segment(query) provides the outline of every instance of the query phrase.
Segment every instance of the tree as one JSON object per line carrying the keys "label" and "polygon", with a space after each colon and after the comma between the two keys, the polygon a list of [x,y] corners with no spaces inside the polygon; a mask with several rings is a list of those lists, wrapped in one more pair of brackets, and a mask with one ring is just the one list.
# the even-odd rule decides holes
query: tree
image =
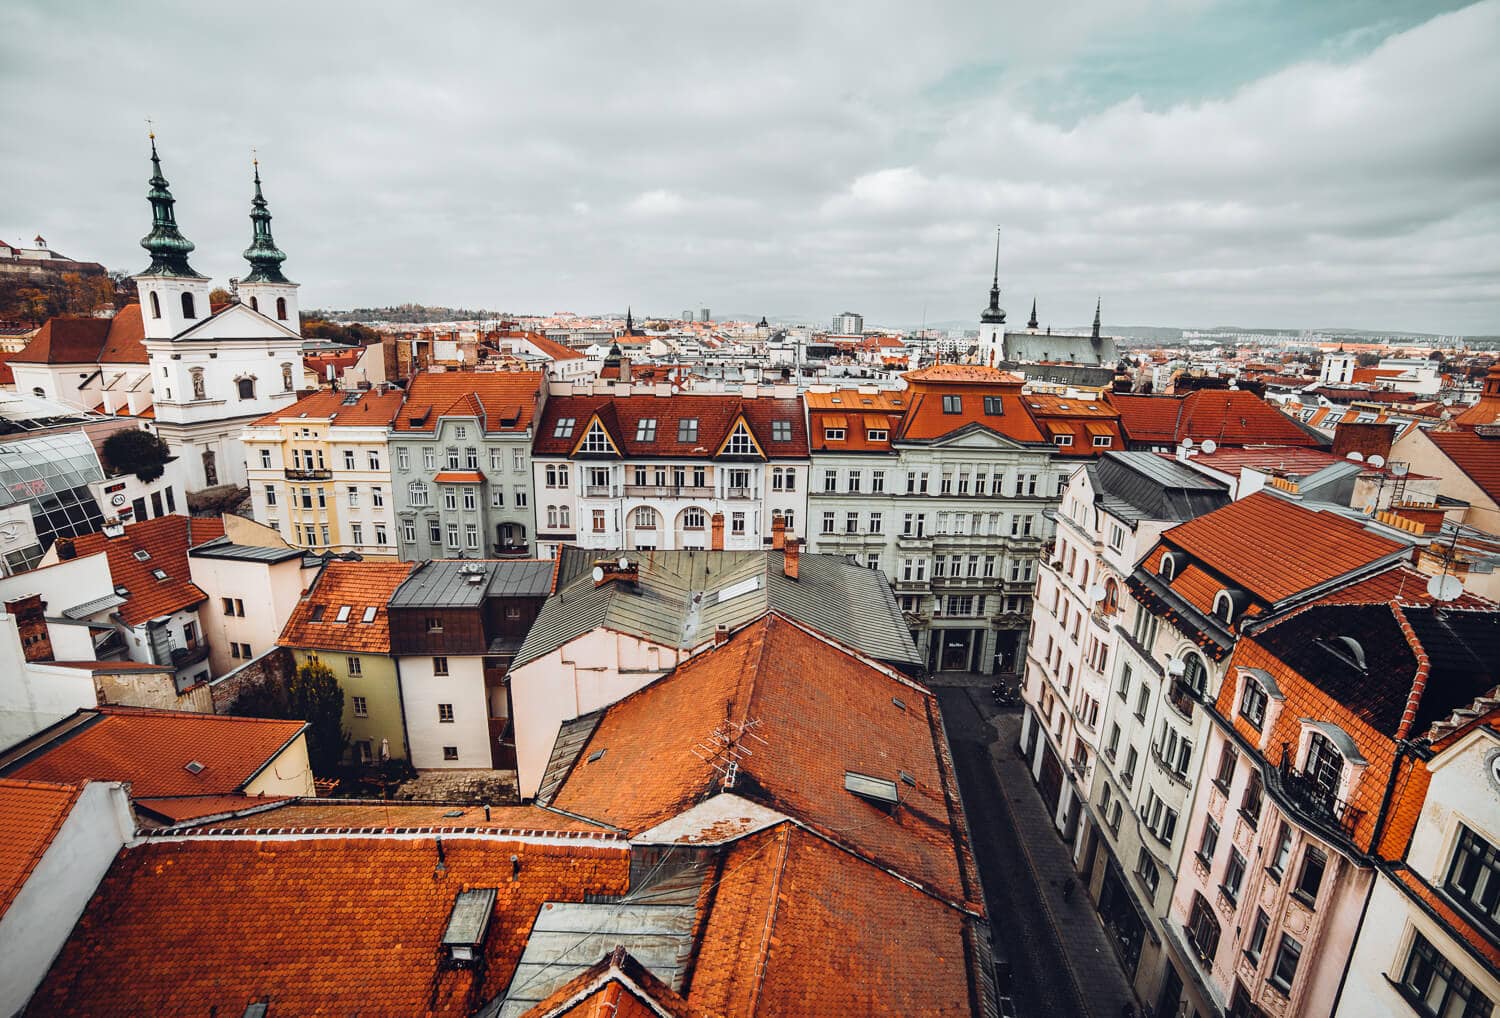
{"label": "tree", "polygon": [[134,473],[141,481],[149,482],[158,478],[164,473],[164,466],[171,458],[170,450],[164,441],[154,433],[137,429],[126,429],[111,434],[103,443],[102,450],[108,465],[117,472]]}
{"label": "tree", "polygon": [[288,719],[292,717],[286,686],[268,676],[244,687],[228,707],[227,713],[236,716],[263,718]]}
{"label": "tree", "polygon": [[308,737],[310,761],[315,774],[331,774],[336,770],[348,742],[348,734],[342,727],[344,694],[331,669],[314,655],[293,676],[287,690],[290,711],[293,717],[307,721],[310,726]]}
{"label": "tree", "polygon": [[1356,362],[1358,367],[1373,367],[1378,366],[1381,358],[1378,353],[1365,352],[1357,355]]}
{"label": "tree", "polygon": [[210,291],[209,299],[211,307],[227,303],[230,301],[231,296],[230,291],[221,287],[215,287]]}

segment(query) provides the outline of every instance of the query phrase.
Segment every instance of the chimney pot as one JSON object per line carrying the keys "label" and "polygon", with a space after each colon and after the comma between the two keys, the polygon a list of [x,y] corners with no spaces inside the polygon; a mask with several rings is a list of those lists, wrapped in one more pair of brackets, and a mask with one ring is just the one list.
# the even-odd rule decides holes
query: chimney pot
{"label": "chimney pot", "polygon": [[797,581],[799,573],[799,559],[800,549],[798,540],[789,534],[783,549],[783,562],[784,576]]}
{"label": "chimney pot", "polygon": [[772,546],[773,550],[784,550],[786,541],[785,540],[786,521],[784,517],[778,515],[773,518],[772,527]]}
{"label": "chimney pot", "polygon": [[720,624],[715,628],[714,641],[716,646],[729,642],[729,627],[725,624]]}

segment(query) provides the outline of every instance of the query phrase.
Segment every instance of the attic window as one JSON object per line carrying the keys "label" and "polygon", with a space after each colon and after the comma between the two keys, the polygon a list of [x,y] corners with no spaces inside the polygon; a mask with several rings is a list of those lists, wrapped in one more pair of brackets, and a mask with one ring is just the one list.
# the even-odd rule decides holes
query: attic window
{"label": "attic window", "polygon": [[164,581],[168,579],[168,574],[163,570],[159,568],[152,570],[152,574],[155,579],[159,581]]}
{"label": "attic window", "polygon": [[983,399],[983,409],[986,416],[999,416],[1003,414],[1003,398],[999,396],[985,396]]}
{"label": "attic window", "polygon": [[698,438],[699,418],[681,418],[678,424],[678,443],[696,442]]}
{"label": "attic window", "polygon": [[1221,589],[1215,596],[1212,606],[1212,614],[1226,624],[1232,623],[1238,610],[1234,594],[1226,589]]}
{"label": "attic window", "polygon": [[495,888],[478,888],[463,891],[456,897],[449,921],[440,943],[450,961],[460,964],[472,963],[476,960],[483,945],[494,909],[497,893]]}
{"label": "attic window", "polygon": [[151,557],[149,551],[142,549],[138,549],[133,552],[133,557],[138,561],[144,562],[150,560]]}
{"label": "attic window", "polygon": [[128,598],[130,593],[128,587],[121,585],[117,585],[113,588],[115,595]]}
{"label": "attic window", "polygon": [[891,781],[846,771],[844,781],[845,789],[865,800],[880,806],[893,807],[900,803],[896,783]]}
{"label": "attic window", "polygon": [[191,774],[196,775],[202,772],[205,768],[204,764],[196,760],[192,760],[185,765],[185,769]]}
{"label": "attic window", "polygon": [[372,623],[375,619],[377,612],[377,606],[367,606],[364,610],[361,622],[367,624]]}
{"label": "attic window", "polygon": [[604,756],[607,751],[607,748],[601,748],[588,756],[587,761],[589,763],[597,762]]}
{"label": "attic window", "polygon": [[773,441],[780,442],[792,441],[792,426],[790,420],[773,420],[772,425],[772,437]]}
{"label": "attic window", "polygon": [[1176,561],[1174,556],[1170,552],[1163,555],[1158,566],[1158,575],[1169,581],[1175,577],[1176,573]]}
{"label": "attic window", "polygon": [[311,610],[311,614],[310,618],[312,622],[318,622],[322,621],[325,611],[325,605],[318,604],[313,606]]}
{"label": "attic window", "polygon": [[910,774],[904,770],[898,772],[901,781],[909,786],[916,787],[916,779]]}
{"label": "attic window", "polygon": [[351,613],[351,606],[345,605],[339,607],[335,621],[340,623],[347,622]]}
{"label": "attic window", "polygon": [[657,423],[657,418],[643,418],[638,421],[635,438],[636,442],[654,442],[656,437]]}
{"label": "attic window", "polygon": [[944,395],[942,398],[942,410],[944,414],[962,414],[962,398],[958,395]]}
{"label": "attic window", "polygon": [[1344,659],[1362,671],[1367,669],[1366,658],[1362,646],[1355,638],[1348,636],[1339,636],[1330,645],[1330,649],[1338,656]]}
{"label": "attic window", "polygon": [[555,424],[554,433],[554,438],[570,438],[576,425],[576,418],[570,417],[564,417],[558,419]]}
{"label": "attic window", "polygon": [[894,697],[892,699],[892,704],[897,708],[903,711],[907,710],[907,705],[902,699]]}

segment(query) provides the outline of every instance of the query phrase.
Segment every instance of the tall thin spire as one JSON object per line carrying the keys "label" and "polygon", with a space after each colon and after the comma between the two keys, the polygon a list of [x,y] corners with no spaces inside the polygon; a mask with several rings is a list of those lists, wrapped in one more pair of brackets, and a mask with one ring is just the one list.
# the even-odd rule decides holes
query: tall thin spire
{"label": "tall thin spire", "polygon": [[1039,328],[1037,313],[1037,302],[1034,296],[1030,317],[1028,323],[1028,329],[1035,331]]}
{"label": "tall thin spire", "polygon": [[625,326],[625,336],[634,335],[632,310],[628,305]]}
{"label": "tall thin spire", "polygon": [[152,231],[140,241],[141,245],[151,256],[151,264],[140,275],[205,278],[190,267],[187,257],[195,248],[180,232],[175,220],[174,199],[162,172],[153,129],[150,133],[152,172],[149,182],[148,198],[153,210]]}
{"label": "tall thin spire", "polygon": [[271,231],[271,215],[268,210],[268,204],[262,193],[261,181],[258,170],[258,158],[253,158],[253,170],[254,193],[250,215],[253,226],[252,244],[243,252],[243,257],[251,264],[251,272],[244,278],[243,283],[291,283],[281,272],[281,264],[286,258],[286,254],[276,247]]}
{"label": "tall thin spire", "polygon": [[1006,318],[1004,310],[999,306],[998,264],[1000,249],[1000,230],[997,226],[996,235],[996,245],[994,269],[989,305],[981,314],[981,323],[1003,324]]}
{"label": "tall thin spire", "polygon": [[1092,326],[1092,338],[1099,339],[1101,331],[1101,321],[1100,312],[1102,305],[1102,296],[1096,300],[1096,310]]}

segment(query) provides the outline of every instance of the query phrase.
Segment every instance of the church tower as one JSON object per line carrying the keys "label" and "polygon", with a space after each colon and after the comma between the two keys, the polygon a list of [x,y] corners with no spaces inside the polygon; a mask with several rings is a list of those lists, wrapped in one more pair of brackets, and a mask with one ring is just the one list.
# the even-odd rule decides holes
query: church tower
{"label": "church tower", "polygon": [[998,265],[1000,245],[1000,235],[997,227],[994,272],[988,307],[981,313],[978,347],[978,359],[980,364],[992,367],[1004,359],[1004,344],[1006,313],[999,305]]}
{"label": "church tower", "polygon": [[188,256],[195,248],[180,232],[175,219],[175,201],[163,176],[153,132],[151,136],[151,158],[153,174],[149,181],[148,199],[153,211],[152,231],[139,242],[151,257],[151,264],[134,278],[137,283],[146,339],[170,339],[210,315],[210,280],[189,266]]}
{"label": "church tower", "polygon": [[295,331],[300,327],[297,302],[298,285],[285,277],[280,268],[287,255],[276,247],[271,230],[271,215],[263,194],[257,159],[254,163],[254,194],[250,216],[253,226],[252,244],[242,253],[252,270],[239,284],[239,297],[244,304]]}

